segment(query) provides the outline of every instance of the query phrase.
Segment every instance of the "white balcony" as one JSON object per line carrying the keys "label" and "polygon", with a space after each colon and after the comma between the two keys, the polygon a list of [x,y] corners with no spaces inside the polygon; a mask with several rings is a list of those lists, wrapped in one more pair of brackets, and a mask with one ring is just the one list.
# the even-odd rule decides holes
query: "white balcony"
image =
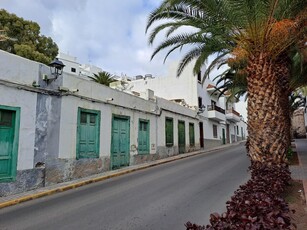
{"label": "white balcony", "polygon": [[230,110],[226,110],[226,118],[228,121],[235,122],[239,122],[240,120],[240,113],[239,113],[233,109],[228,109]]}
{"label": "white balcony", "polygon": [[214,120],[219,122],[221,121],[225,121],[226,117],[225,119],[225,110],[215,105],[216,106],[209,105],[207,106],[208,110],[208,119]]}

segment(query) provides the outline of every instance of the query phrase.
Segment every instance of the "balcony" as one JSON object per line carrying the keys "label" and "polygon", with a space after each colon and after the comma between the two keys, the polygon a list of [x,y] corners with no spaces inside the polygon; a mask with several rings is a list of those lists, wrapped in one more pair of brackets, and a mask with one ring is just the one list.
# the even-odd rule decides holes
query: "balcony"
{"label": "balcony", "polygon": [[232,108],[233,109],[230,109],[226,110],[226,118],[228,121],[235,122],[239,122],[240,120],[240,113],[239,113]]}
{"label": "balcony", "polygon": [[212,120],[219,121],[217,122],[221,121],[224,121],[225,119],[225,110],[215,105],[209,105],[207,106],[208,114],[208,118]]}

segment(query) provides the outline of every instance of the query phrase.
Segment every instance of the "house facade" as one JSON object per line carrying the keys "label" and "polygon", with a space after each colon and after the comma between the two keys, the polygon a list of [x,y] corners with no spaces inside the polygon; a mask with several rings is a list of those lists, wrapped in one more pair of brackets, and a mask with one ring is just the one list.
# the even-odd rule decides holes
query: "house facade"
{"label": "house facade", "polygon": [[196,110],[189,108],[155,95],[154,90],[146,89],[138,96],[119,91],[99,84],[72,73],[64,73],[56,79],[52,79],[49,67],[44,65],[0,50],[0,157],[0,196],[13,194],[110,170],[200,149],[201,145],[200,120]]}
{"label": "house facade", "polygon": [[[204,79],[204,83],[202,85],[202,75],[200,72],[196,77],[193,73],[193,63],[189,64],[183,71],[179,77],[176,75],[178,63],[174,62],[169,65],[167,76],[155,78],[150,75],[140,76],[142,75],[136,76],[136,79],[125,83],[128,84],[126,92],[137,94],[146,89],[150,89],[154,91],[157,96],[176,102],[183,106],[197,111],[197,116],[199,120],[199,127],[201,138],[200,144],[202,148],[210,148],[224,144],[237,142],[245,138],[247,134],[246,131],[246,125],[242,119],[239,112],[236,111],[235,106],[235,102],[228,99],[227,95],[220,96],[220,92],[216,91],[215,84],[209,79]],[[119,84],[115,82],[116,83],[111,84],[111,87],[117,88]]]}

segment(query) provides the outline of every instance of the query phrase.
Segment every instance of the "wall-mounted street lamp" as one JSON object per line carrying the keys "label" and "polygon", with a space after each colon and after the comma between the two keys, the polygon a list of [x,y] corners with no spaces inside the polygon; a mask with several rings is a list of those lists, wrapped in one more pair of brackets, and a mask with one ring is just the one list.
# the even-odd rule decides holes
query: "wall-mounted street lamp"
{"label": "wall-mounted street lamp", "polygon": [[201,108],[200,106],[197,112],[197,116],[198,115],[204,112],[206,107],[205,105],[201,105]]}
{"label": "wall-mounted street lamp", "polygon": [[51,75],[52,76],[54,77],[50,77],[50,78],[46,75],[43,76],[43,80],[47,82],[47,84],[52,81],[57,79],[61,74],[62,76],[64,66],[65,66],[62,61],[58,60],[58,58],[56,58],[49,64]]}

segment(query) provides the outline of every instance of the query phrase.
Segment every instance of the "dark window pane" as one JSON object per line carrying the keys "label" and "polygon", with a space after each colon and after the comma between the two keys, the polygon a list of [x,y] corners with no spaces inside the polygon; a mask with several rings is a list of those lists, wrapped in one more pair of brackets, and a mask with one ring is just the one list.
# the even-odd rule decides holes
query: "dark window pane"
{"label": "dark window pane", "polygon": [[87,114],[85,112],[81,112],[81,114],[80,123],[85,124],[87,123]]}
{"label": "dark window pane", "polygon": [[146,131],[147,131],[147,123],[144,122],[143,125],[143,130]]}
{"label": "dark window pane", "polygon": [[4,110],[0,110],[0,125],[5,126],[12,126],[13,112],[14,111]]}
{"label": "dark window pane", "polygon": [[90,122],[91,124],[95,124],[96,122],[96,115],[94,114],[90,114]]}

